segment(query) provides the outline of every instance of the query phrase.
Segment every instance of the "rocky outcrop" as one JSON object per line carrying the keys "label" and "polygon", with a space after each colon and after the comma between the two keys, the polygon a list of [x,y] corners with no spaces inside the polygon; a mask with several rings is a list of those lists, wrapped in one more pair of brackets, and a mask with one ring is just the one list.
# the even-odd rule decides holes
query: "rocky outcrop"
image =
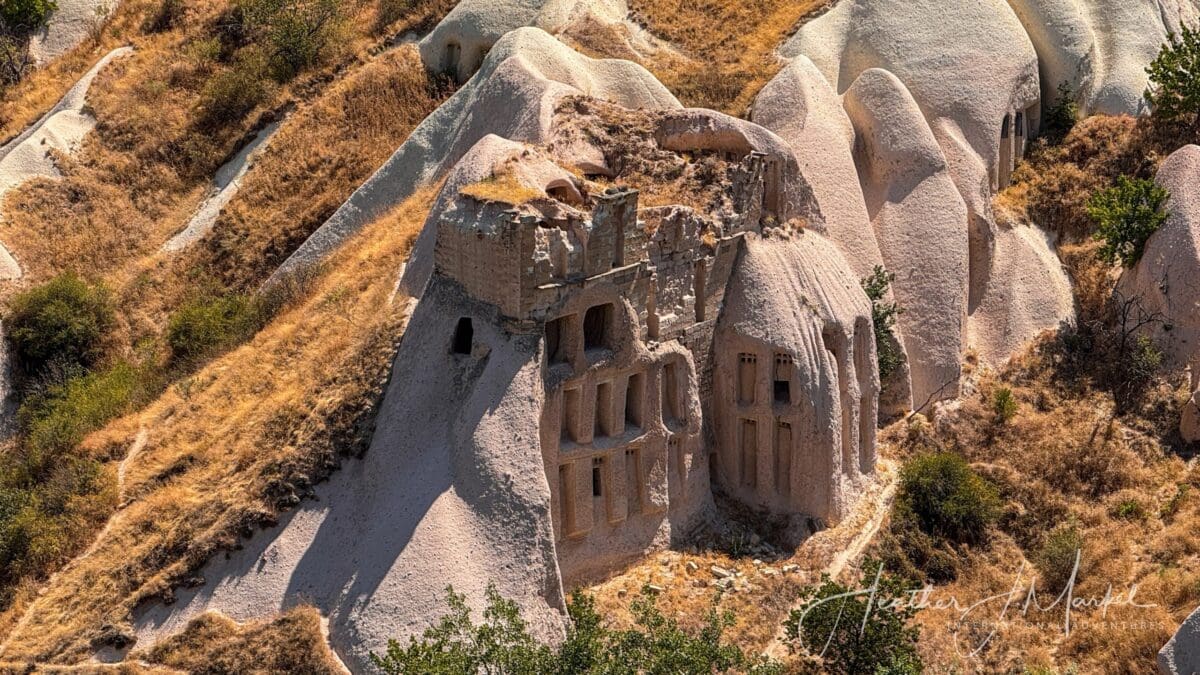
{"label": "rocky outcrop", "polygon": [[1200,671],[1200,609],[1197,609],[1186,619],[1172,638],[1158,653],[1158,667],[1161,675],[1193,675]]}
{"label": "rocky outcrop", "polygon": [[855,131],[842,106],[841,101],[820,72],[807,57],[799,56],[791,61],[760,93],[754,103],[751,119],[779,135],[795,152],[802,174],[810,181],[824,220],[824,232],[843,252],[854,274],[862,279],[883,261],[867,211],[854,160]]}
{"label": "rocky outcrop", "polygon": [[553,35],[568,34],[574,31],[603,30],[607,37],[617,36],[623,39],[629,51],[636,53],[639,48],[649,48],[644,44],[635,45],[638,31],[626,25],[627,5],[624,0],[465,0],[458,3],[418,45],[423,62],[430,70],[451,75],[461,82],[466,81],[480,66],[492,46],[506,34],[521,27],[535,27]]}
{"label": "rocky outcrop", "polygon": [[29,46],[30,55],[37,65],[44,65],[65,54],[88,39],[91,34],[99,28],[118,5],[119,0],[57,0],[55,9],[49,16],[46,24],[32,36]]}
{"label": "rocky outcrop", "polygon": [[1180,431],[1185,442],[1192,443],[1200,442],[1200,363],[1193,363],[1192,368],[1190,388],[1192,392],[1191,398],[1185,403],[1182,415]]}
{"label": "rocky outcrop", "polygon": [[[869,302],[838,248],[814,232],[787,234],[775,230],[766,236],[748,234],[727,290],[726,305],[715,334],[715,403],[719,478],[726,491],[749,504],[762,506],[774,512],[812,515],[837,523],[848,511],[866,476],[874,473],[875,437],[879,384]],[[779,452],[795,439],[800,440],[801,453]]]}
{"label": "rocky outcrop", "polygon": [[[323,259],[353,233],[409,196],[418,185],[440,179],[478,140],[491,133],[516,141],[539,142],[545,140],[557,102],[568,95],[586,95],[608,100],[629,108],[679,108],[678,100],[647,71],[632,62],[589,58],[579,54],[538,28],[521,28],[504,35],[491,50],[477,74],[415,129],[398,151],[286,260],[267,282],[269,286]],[[407,288],[408,292],[419,293],[421,288]]]}
{"label": "rocky outcrop", "polygon": [[1164,322],[1153,324],[1153,338],[1164,352],[1166,365],[1182,369],[1200,358],[1200,195],[1195,188],[1200,178],[1200,146],[1188,145],[1175,152],[1162,163],[1155,180],[1171,194],[1165,208],[1169,216],[1162,227],[1149,238],[1141,258],[1134,268],[1124,272],[1116,289],[1126,298],[1139,298],[1144,312],[1161,316]]}
{"label": "rocky outcrop", "polygon": [[966,207],[952,180],[947,162],[913,97],[892,73],[874,68],[861,74],[845,95],[845,107],[858,135],[856,154],[865,202],[887,269],[896,276],[892,287],[898,303],[906,310],[898,319],[909,364],[911,381],[911,401],[916,404],[958,396],[961,356],[965,343],[969,258]]}

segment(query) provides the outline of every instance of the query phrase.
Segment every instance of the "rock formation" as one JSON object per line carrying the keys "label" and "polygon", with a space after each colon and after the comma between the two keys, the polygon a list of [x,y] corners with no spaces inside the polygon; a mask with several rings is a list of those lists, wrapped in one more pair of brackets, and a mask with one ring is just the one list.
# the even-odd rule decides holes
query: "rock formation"
{"label": "rock formation", "polygon": [[[441,613],[441,590],[450,583],[478,610],[488,580],[520,604],[536,635],[551,640],[564,634],[564,590],[682,538],[713,515],[712,489],[722,489],[749,508],[793,519],[799,532],[812,517],[832,524],[845,515],[874,469],[874,424],[878,382],[869,302],[838,249],[819,232],[820,211],[789,147],[766,129],[710,111],[633,111],[579,96],[562,101],[543,148],[487,134],[451,170],[425,226],[431,266],[399,353],[367,459],[340,471],[311,504],[202,573],[215,584],[181,592],[177,604],[145,608],[137,618],[140,647],[178,630],[189,618],[212,608],[244,621],[307,599],[329,617],[330,642],[352,668],[359,668],[390,639],[418,633]],[[574,160],[587,159],[596,178],[667,186],[683,203],[640,207],[637,189],[603,186],[573,172]]]}
{"label": "rock formation", "polygon": [[1172,638],[1158,653],[1158,665],[1161,675],[1193,675],[1200,671],[1200,609],[1196,609],[1184,622]]}
{"label": "rock formation", "polygon": [[679,108],[678,100],[645,69],[628,61],[590,59],[579,54],[538,28],[521,28],[504,35],[489,52],[478,73],[415,129],[398,151],[333,214],[270,278],[268,286],[324,258],[354,232],[409,196],[418,185],[438,180],[480,139],[490,133],[514,140],[538,143],[544,141],[557,102],[567,95],[585,95],[605,99],[630,108]]}
{"label": "rock formation", "polygon": [[1180,431],[1183,438],[1186,442],[1193,443],[1200,442],[1200,363],[1194,363],[1192,367],[1190,388],[1193,393],[1185,405],[1182,415]]}
{"label": "rock formation", "polygon": [[44,65],[73,49],[87,39],[115,8],[120,0],[57,0],[55,9],[48,18],[46,25],[32,36],[29,46],[30,54],[37,65]]}
{"label": "rock formation", "polygon": [[1145,313],[1162,315],[1164,321],[1153,325],[1155,341],[1164,352],[1165,364],[1180,369],[1200,360],[1200,196],[1195,189],[1200,177],[1200,146],[1190,145],[1179,149],[1164,161],[1155,180],[1171,194],[1166,206],[1168,218],[1161,228],[1149,238],[1141,258],[1134,268],[1124,273],[1117,287],[1118,292],[1125,298],[1139,298]]}

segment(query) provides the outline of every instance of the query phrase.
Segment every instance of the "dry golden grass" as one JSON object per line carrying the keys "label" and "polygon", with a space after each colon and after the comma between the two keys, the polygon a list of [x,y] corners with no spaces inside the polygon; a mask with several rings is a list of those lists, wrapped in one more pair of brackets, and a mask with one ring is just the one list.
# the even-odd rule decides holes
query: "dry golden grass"
{"label": "dry golden grass", "polygon": [[634,16],[654,34],[668,41],[679,51],[676,55],[664,50],[643,63],[687,106],[712,108],[736,115],[744,114],[757,93],[778,71],[781,64],[774,51],[803,20],[831,4],[828,0],[751,0],[744,2],[725,0],[632,0],[629,5]]}
{"label": "dry golden grass", "polygon": [[331,260],[305,300],[276,318],[251,341],[179,383],[143,411],[118,421],[90,437],[84,447],[101,456],[119,455],[141,428],[148,430],[148,444],[126,473],[125,495],[130,504],[116,514],[92,553],[71,563],[30,607],[28,615],[10,637],[6,657],[69,664],[88,657],[103,626],[127,626],[132,608],[145,599],[170,596],[171,589],[213,554],[290,505],[335,464],[339,454],[361,451],[403,319],[392,298],[397,270],[406,257],[435,192],[429,187],[366,229]]}
{"label": "dry golden grass", "polygon": [[[1194,497],[1198,477],[1172,450],[1170,420],[1177,420],[1179,393],[1162,385],[1138,414],[1118,417],[1111,395],[1093,388],[1089,382],[1066,383],[1047,354],[1033,349],[999,375],[983,372],[976,394],[965,399],[959,408],[922,427],[893,426],[886,434],[905,456],[938,449],[961,453],[998,486],[1006,507],[989,545],[960,551],[958,579],[936,589],[935,598],[957,598],[964,606],[1008,592],[1025,570],[1016,608],[995,626],[960,625],[958,611],[929,609],[917,615],[923,630],[919,649],[932,671],[1015,672],[1034,667],[1075,668],[1088,673],[1152,672],[1155,654],[1180,622],[1200,601],[1200,574],[1195,572],[1200,550],[1200,500]],[[1051,609],[1020,611],[1039,550],[1054,527],[1075,522],[1083,541],[1080,575],[1073,591],[1076,598],[1103,598],[1110,585],[1115,595],[1138,585],[1137,602],[1154,607],[1112,607],[1105,618],[1095,607],[1074,609],[1075,632],[1065,636],[1063,603]],[[990,400],[1000,385],[1011,389],[1020,405],[1018,415],[1007,424],[997,424]],[[996,620],[1002,600],[975,614],[984,622]],[[1039,587],[1040,604],[1049,605],[1062,589],[1051,589]],[[971,653],[994,626],[998,631],[979,655]],[[1136,514],[1123,513],[1120,507],[1133,503],[1140,507]],[[1190,485],[1180,499],[1177,485]]]}
{"label": "dry golden grass", "polygon": [[538,189],[520,183],[516,176],[509,172],[502,172],[487,179],[465,186],[458,193],[481,202],[515,205],[525,204],[533,200],[545,197],[545,193]]}
{"label": "dry golden grass", "polygon": [[304,673],[312,675],[337,674],[344,671],[325,642],[319,614],[310,606],[291,610],[273,620],[241,625],[221,614],[207,613],[190,622],[183,632],[156,645],[143,659],[147,662],[166,666],[195,675],[202,673],[234,673],[255,674],[280,673]]}

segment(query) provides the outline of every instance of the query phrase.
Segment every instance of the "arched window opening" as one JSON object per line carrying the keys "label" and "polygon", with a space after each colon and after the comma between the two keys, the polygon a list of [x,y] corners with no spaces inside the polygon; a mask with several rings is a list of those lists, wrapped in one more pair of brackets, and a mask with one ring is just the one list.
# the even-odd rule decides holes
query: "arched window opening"
{"label": "arched window opening", "polygon": [[452,342],[452,353],[462,355],[468,355],[472,352],[473,338],[473,329],[472,320],[468,317],[461,317],[456,326]]}

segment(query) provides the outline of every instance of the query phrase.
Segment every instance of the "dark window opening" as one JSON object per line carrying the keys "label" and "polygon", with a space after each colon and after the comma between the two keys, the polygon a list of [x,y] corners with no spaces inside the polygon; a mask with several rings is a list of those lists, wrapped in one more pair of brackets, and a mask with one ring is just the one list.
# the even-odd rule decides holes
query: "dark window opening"
{"label": "dark window opening", "polygon": [[1018,111],[1015,118],[1015,133],[1017,137],[1022,137],[1025,135],[1024,122],[1024,114]]}
{"label": "dark window opening", "polygon": [[590,350],[604,348],[609,348],[609,334],[613,309],[612,304],[596,305],[586,311],[584,322],[584,350]]}
{"label": "dark window opening", "polygon": [[1001,136],[1002,139],[1006,139],[1010,137],[1011,117],[1007,114],[1003,119],[1002,123]]}
{"label": "dark window opening", "polygon": [[457,43],[449,42],[445,46],[444,68],[446,73],[452,76],[457,77],[461,52],[461,48]]}
{"label": "dark window opening", "polygon": [[625,405],[625,420],[627,426],[641,428],[643,419],[644,380],[642,374],[634,374],[629,377],[627,387]]}
{"label": "dark window opening", "polygon": [[567,323],[567,317],[561,317],[546,323],[545,328],[546,350],[550,364],[564,363],[568,362],[565,328]]}
{"label": "dark window opening", "polygon": [[471,353],[473,341],[473,329],[472,320],[467,317],[462,317],[457,323],[452,342],[452,352],[456,354],[468,355]]}
{"label": "dark window opening", "polygon": [[790,381],[782,380],[775,380],[773,389],[774,393],[774,399],[775,403],[784,404],[791,404],[790,387]]}
{"label": "dark window opening", "polygon": [[594,497],[599,497],[603,495],[602,484],[602,460],[598,458],[593,460],[592,475],[592,491]]}

